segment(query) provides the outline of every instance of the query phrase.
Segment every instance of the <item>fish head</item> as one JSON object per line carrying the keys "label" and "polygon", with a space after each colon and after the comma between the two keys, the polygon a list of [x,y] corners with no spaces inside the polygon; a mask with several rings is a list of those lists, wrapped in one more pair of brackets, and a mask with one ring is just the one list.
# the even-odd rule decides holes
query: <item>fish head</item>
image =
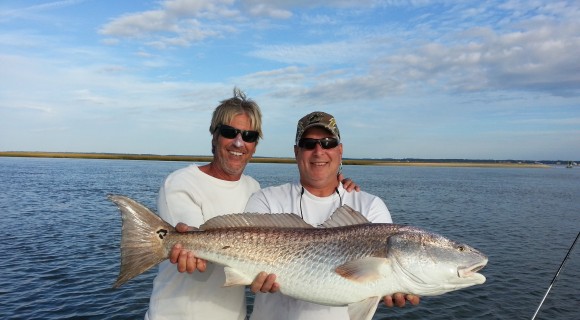
{"label": "fish head", "polygon": [[409,227],[405,230],[388,238],[388,257],[394,264],[393,268],[402,274],[403,285],[409,292],[425,296],[441,294],[475,285],[484,283],[486,279],[482,274],[477,272],[488,263],[488,258],[482,253],[468,245],[453,241],[442,236],[413,228]]}

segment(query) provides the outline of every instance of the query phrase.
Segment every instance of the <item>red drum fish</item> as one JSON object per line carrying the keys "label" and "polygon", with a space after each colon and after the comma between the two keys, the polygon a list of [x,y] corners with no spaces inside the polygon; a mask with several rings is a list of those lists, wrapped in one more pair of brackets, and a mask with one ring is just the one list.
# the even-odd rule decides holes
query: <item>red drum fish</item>
{"label": "red drum fish", "polygon": [[226,274],[225,286],[249,285],[261,271],[276,274],[281,293],[299,299],[328,306],[348,306],[350,319],[372,319],[381,297],[399,292],[425,296],[433,296],[483,283],[487,280],[478,271],[486,265],[488,260],[485,255],[470,246],[450,240],[442,236],[411,226],[371,223],[361,214],[347,206],[343,206],[336,210],[328,221],[316,228],[304,222],[299,216],[292,214],[263,214],[247,213],[219,216],[211,219],[194,231],[181,234],[146,207],[127,197],[114,195],[109,197],[120,209],[122,217],[121,262],[120,274],[113,287],[118,287],[168,258],[172,246],[179,242],[198,257],[223,266]]}

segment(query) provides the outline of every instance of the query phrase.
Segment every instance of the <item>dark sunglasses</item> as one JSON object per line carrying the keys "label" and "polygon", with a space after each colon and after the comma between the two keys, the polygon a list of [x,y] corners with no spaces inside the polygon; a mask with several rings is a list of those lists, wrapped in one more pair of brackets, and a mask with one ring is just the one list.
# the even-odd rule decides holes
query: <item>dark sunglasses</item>
{"label": "dark sunglasses", "polygon": [[239,134],[241,134],[242,140],[249,143],[255,142],[257,141],[259,137],[259,133],[258,131],[246,130],[240,130],[230,126],[221,124],[218,128],[220,135],[224,137],[229,139],[233,139]]}
{"label": "dark sunglasses", "polygon": [[317,144],[321,144],[319,145],[324,149],[331,149],[337,147],[339,143],[339,140],[335,138],[325,138],[319,139],[303,138],[298,141],[298,146],[307,150],[311,150],[315,149]]}

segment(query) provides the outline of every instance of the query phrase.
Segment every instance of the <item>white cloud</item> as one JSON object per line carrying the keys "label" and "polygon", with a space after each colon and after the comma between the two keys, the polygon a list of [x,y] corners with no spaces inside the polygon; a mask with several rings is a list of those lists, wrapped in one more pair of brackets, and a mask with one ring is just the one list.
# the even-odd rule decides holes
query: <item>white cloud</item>
{"label": "white cloud", "polygon": [[100,33],[108,36],[112,35],[126,37],[133,37],[140,38],[152,32],[167,31],[167,32],[176,31],[176,26],[172,18],[163,11],[161,10],[153,10],[135,14],[126,15],[110,22],[101,28]]}
{"label": "white cloud", "polygon": [[[260,146],[258,155],[292,156],[289,146],[298,117],[317,108],[336,114],[349,141],[350,156],[449,157],[490,157],[510,155],[510,143],[520,146],[517,154],[572,149],[553,146],[554,136],[577,133],[580,68],[578,61],[580,20],[578,5],[572,1],[495,1],[491,2],[411,1],[234,0],[212,1],[172,0],[112,7],[93,2],[56,1],[0,20],[4,27],[0,33],[0,137],[13,131],[24,137],[20,145],[50,146],[57,151],[133,151],[149,153],[209,153],[207,127],[211,112],[221,99],[230,96],[234,84],[245,90],[262,105],[268,138]],[[362,142],[379,135],[389,137],[388,141],[379,141],[372,150]],[[74,134],[86,137],[82,143],[66,139]],[[46,129],[46,135],[34,134],[30,128]],[[69,12],[78,12],[71,24]],[[65,13],[58,6],[69,4]],[[578,138],[565,138],[570,145]],[[509,143],[497,145],[502,138]]]}
{"label": "white cloud", "polygon": [[185,48],[195,42],[201,41],[207,38],[219,37],[226,33],[233,32],[232,28],[226,26],[222,23],[212,23],[217,20],[237,17],[237,12],[226,7],[232,4],[231,0],[211,1],[170,0],[163,3],[160,9],[128,14],[114,19],[100,28],[99,33],[111,37],[116,37],[132,39],[144,39],[146,44],[159,49],[163,49],[176,46]]}

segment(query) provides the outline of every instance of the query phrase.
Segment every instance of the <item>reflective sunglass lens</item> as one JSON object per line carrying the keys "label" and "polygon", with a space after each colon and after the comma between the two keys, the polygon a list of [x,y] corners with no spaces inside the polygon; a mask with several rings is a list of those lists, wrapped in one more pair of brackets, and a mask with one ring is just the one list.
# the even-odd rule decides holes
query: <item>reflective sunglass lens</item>
{"label": "reflective sunglass lens", "polygon": [[242,136],[242,140],[246,142],[253,142],[257,141],[259,137],[259,133],[258,131],[246,130],[240,130],[226,125],[222,125],[219,127],[219,131],[220,135],[226,138],[230,139],[234,139],[237,135],[240,132]]}
{"label": "reflective sunglass lens", "polygon": [[315,149],[317,144],[320,144],[323,149],[330,149],[334,148],[338,146],[339,142],[337,139],[333,138],[313,139],[308,138],[304,138],[299,140],[298,146],[301,148],[308,149],[306,150],[311,150]]}
{"label": "reflective sunglass lens", "polygon": [[323,139],[320,141],[322,148],[327,149],[335,148],[338,144],[338,141],[335,139]]}
{"label": "reflective sunglass lens", "polygon": [[235,138],[235,137],[237,134],[236,130],[232,128],[221,127],[220,130],[220,135],[221,135],[226,138],[231,139]]}
{"label": "reflective sunglass lens", "polygon": [[304,142],[304,148],[309,150],[314,149],[315,149],[317,144],[318,144],[318,141],[314,140],[308,140]]}
{"label": "reflective sunglass lens", "polygon": [[254,142],[258,140],[259,134],[257,131],[243,131],[242,135],[242,139],[246,142]]}

